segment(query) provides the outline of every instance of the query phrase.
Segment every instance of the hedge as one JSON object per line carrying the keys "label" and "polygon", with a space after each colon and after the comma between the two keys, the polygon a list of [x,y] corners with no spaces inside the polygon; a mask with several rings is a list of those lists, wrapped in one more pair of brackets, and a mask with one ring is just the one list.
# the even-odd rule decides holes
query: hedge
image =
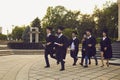
{"label": "hedge", "polygon": [[44,45],[43,47],[42,43],[29,43],[17,42],[10,42],[9,44],[8,42],[8,47],[11,49],[44,49]]}

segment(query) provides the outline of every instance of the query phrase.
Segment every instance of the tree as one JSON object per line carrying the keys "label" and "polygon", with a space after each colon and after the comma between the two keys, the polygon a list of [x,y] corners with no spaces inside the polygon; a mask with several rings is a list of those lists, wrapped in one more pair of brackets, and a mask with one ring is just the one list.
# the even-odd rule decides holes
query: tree
{"label": "tree", "polygon": [[67,13],[67,9],[66,11],[65,7],[61,6],[56,6],[55,8],[51,7],[48,7],[47,12],[44,18],[42,19],[43,27],[51,26],[56,29],[58,26],[63,26],[63,18],[66,13]]}
{"label": "tree", "polygon": [[46,34],[46,28],[41,28],[39,37],[39,41],[40,41],[44,42],[46,37],[45,38]]}
{"label": "tree", "polygon": [[100,36],[102,30],[106,28],[107,30],[108,28],[109,33],[108,31],[108,35],[112,38],[117,38],[117,33],[118,29],[117,31],[118,19],[118,8],[117,3],[112,3],[108,2],[103,6],[105,7],[101,10],[96,8],[93,15],[95,19],[96,17],[97,19],[96,23],[97,21],[98,30],[97,31],[99,35],[97,36]]}
{"label": "tree", "polygon": [[44,18],[42,19],[43,27],[50,26],[51,26],[56,29],[58,26],[63,26],[67,28],[74,28],[80,25],[79,24],[80,11],[74,11],[68,10],[63,6],[57,6],[55,7],[48,7],[47,12]]}
{"label": "tree", "polygon": [[64,35],[67,36],[68,39],[71,39],[72,37],[72,33],[73,29],[69,28],[66,28],[63,32]]}
{"label": "tree", "polygon": [[0,34],[0,40],[7,40],[7,36],[3,34]]}
{"label": "tree", "polygon": [[81,39],[83,35],[83,32],[84,34],[87,29],[91,29],[94,35],[96,31],[94,30],[96,30],[95,26],[95,22],[93,17],[91,15],[85,14],[80,15],[82,16],[81,19],[80,26],[78,27],[79,37]]}
{"label": "tree", "polygon": [[[50,26],[54,28],[54,31],[55,33],[58,26],[62,26],[66,28],[67,28],[65,31],[65,33],[70,30],[73,29],[73,30],[77,28],[79,25],[80,27],[80,18],[81,14],[80,16],[80,11],[74,11],[68,10],[63,6],[58,6],[54,7],[48,7],[47,12],[45,16],[42,20],[42,25],[45,29],[47,26]],[[68,30],[69,27],[71,29]]]}
{"label": "tree", "polygon": [[25,29],[25,27],[21,27],[17,26],[13,29],[12,34],[12,36],[14,40],[22,40],[22,35]]}
{"label": "tree", "polygon": [[39,18],[38,17],[34,19],[31,24],[31,27],[39,27],[37,28],[41,29],[41,22]]}
{"label": "tree", "polygon": [[30,40],[29,31],[30,33],[30,26],[27,26],[24,31],[22,35],[22,37],[23,41],[28,43]]}
{"label": "tree", "polygon": [[78,27],[80,23],[80,15],[81,17],[80,11],[74,11],[68,10],[70,11],[66,11],[68,12],[64,15],[63,19],[63,23],[65,27],[74,29]]}

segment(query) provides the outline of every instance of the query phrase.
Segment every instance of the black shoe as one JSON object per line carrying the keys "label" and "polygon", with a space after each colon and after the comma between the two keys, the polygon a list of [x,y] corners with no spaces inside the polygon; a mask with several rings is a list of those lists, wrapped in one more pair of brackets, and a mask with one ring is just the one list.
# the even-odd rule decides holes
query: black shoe
{"label": "black shoe", "polygon": [[59,65],[59,61],[57,61],[57,65]]}
{"label": "black shoe", "polygon": [[50,68],[50,66],[46,66],[43,68]]}
{"label": "black shoe", "polygon": [[76,63],[74,63],[73,66],[76,66]]}
{"label": "black shoe", "polygon": [[66,69],[60,69],[60,71],[64,71]]}
{"label": "black shoe", "polygon": [[83,63],[80,63],[81,66],[83,66]]}
{"label": "black shoe", "polygon": [[88,68],[88,65],[85,65],[84,68]]}
{"label": "black shoe", "polygon": [[96,63],[96,67],[98,64],[99,63]]}
{"label": "black shoe", "polygon": [[91,65],[91,62],[89,62],[89,65]]}

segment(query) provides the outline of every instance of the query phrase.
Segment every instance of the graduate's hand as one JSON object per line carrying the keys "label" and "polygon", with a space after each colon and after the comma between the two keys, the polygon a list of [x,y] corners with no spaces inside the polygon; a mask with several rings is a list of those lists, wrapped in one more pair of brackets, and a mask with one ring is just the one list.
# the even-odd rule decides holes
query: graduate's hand
{"label": "graduate's hand", "polygon": [[85,49],[82,50],[85,51]]}
{"label": "graduate's hand", "polygon": [[75,49],[70,49],[73,51],[75,51]]}
{"label": "graduate's hand", "polygon": [[60,44],[55,42],[54,44],[55,44],[59,46],[63,46],[63,44]]}
{"label": "graduate's hand", "polygon": [[52,42],[48,42],[47,44],[46,42],[46,45],[50,45],[51,43]]}
{"label": "graduate's hand", "polygon": [[53,50],[55,50],[55,47],[53,47]]}
{"label": "graduate's hand", "polygon": [[92,44],[88,44],[89,47],[92,47]]}
{"label": "graduate's hand", "polygon": [[60,43],[54,42],[55,45],[58,45]]}
{"label": "graduate's hand", "polygon": [[63,46],[63,44],[58,44],[58,46]]}
{"label": "graduate's hand", "polygon": [[106,52],[107,48],[107,47],[105,47],[104,49]]}

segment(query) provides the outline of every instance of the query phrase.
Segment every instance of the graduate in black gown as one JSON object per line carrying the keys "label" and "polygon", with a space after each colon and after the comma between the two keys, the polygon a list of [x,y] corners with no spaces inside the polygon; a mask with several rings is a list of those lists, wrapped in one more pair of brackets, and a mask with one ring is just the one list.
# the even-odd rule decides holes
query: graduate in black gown
{"label": "graduate in black gown", "polygon": [[[86,48],[85,50],[86,45],[86,41],[87,37],[86,33],[84,33],[83,36],[81,43],[82,43],[82,50],[81,48],[82,56],[80,65],[83,66],[84,61],[86,53]],[[89,56],[89,64],[91,64],[91,61]]]}
{"label": "graduate in black gown", "polygon": [[79,39],[77,37],[77,33],[78,32],[74,31],[72,33],[72,39],[70,41],[70,54],[74,61],[73,64],[73,66],[75,66],[77,62],[78,58],[77,54],[78,56],[79,46]]}
{"label": "graduate in black gown", "polygon": [[109,59],[112,58],[112,50],[111,41],[107,34],[107,30],[103,30],[102,34],[103,36],[100,43],[101,51],[101,56],[102,66],[101,67],[105,66],[104,65],[103,59],[106,59],[107,60],[106,64],[108,68],[109,66]]}
{"label": "graduate in black gown", "polygon": [[58,30],[57,33],[58,31],[58,36],[56,42],[53,44],[55,44],[56,54],[57,61],[58,65],[60,61],[61,64],[61,68],[60,71],[66,70],[65,69],[65,61],[64,61],[66,57],[66,55],[68,44],[68,39],[62,34],[64,33],[62,33],[64,28],[61,26],[57,28],[59,29]]}
{"label": "graduate in black gown", "polygon": [[96,44],[96,39],[92,36],[91,32],[93,31],[89,30],[86,30],[86,33],[87,37],[85,47],[86,51],[85,60],[85,66],[83,67],[88,67],[88,59],[92,57],[95,59],[95,64],[98,65],[97,57],[96,56],[96,46],[95,48]]}
{"label": "graduate in black gown", "polygon": [[44,55],[46,64],[45,68],[49,68],[50,66],[48,56],[48,55],[52,56],[50,57],[55,59],[57,58],[53,55],[55,51],[54,50],[54,49],[55,36],[53,36],[51,32],[52,32],[52,28],[51,27],[47,27],[46,30],[47,35],[46,40],[45,53]]}

